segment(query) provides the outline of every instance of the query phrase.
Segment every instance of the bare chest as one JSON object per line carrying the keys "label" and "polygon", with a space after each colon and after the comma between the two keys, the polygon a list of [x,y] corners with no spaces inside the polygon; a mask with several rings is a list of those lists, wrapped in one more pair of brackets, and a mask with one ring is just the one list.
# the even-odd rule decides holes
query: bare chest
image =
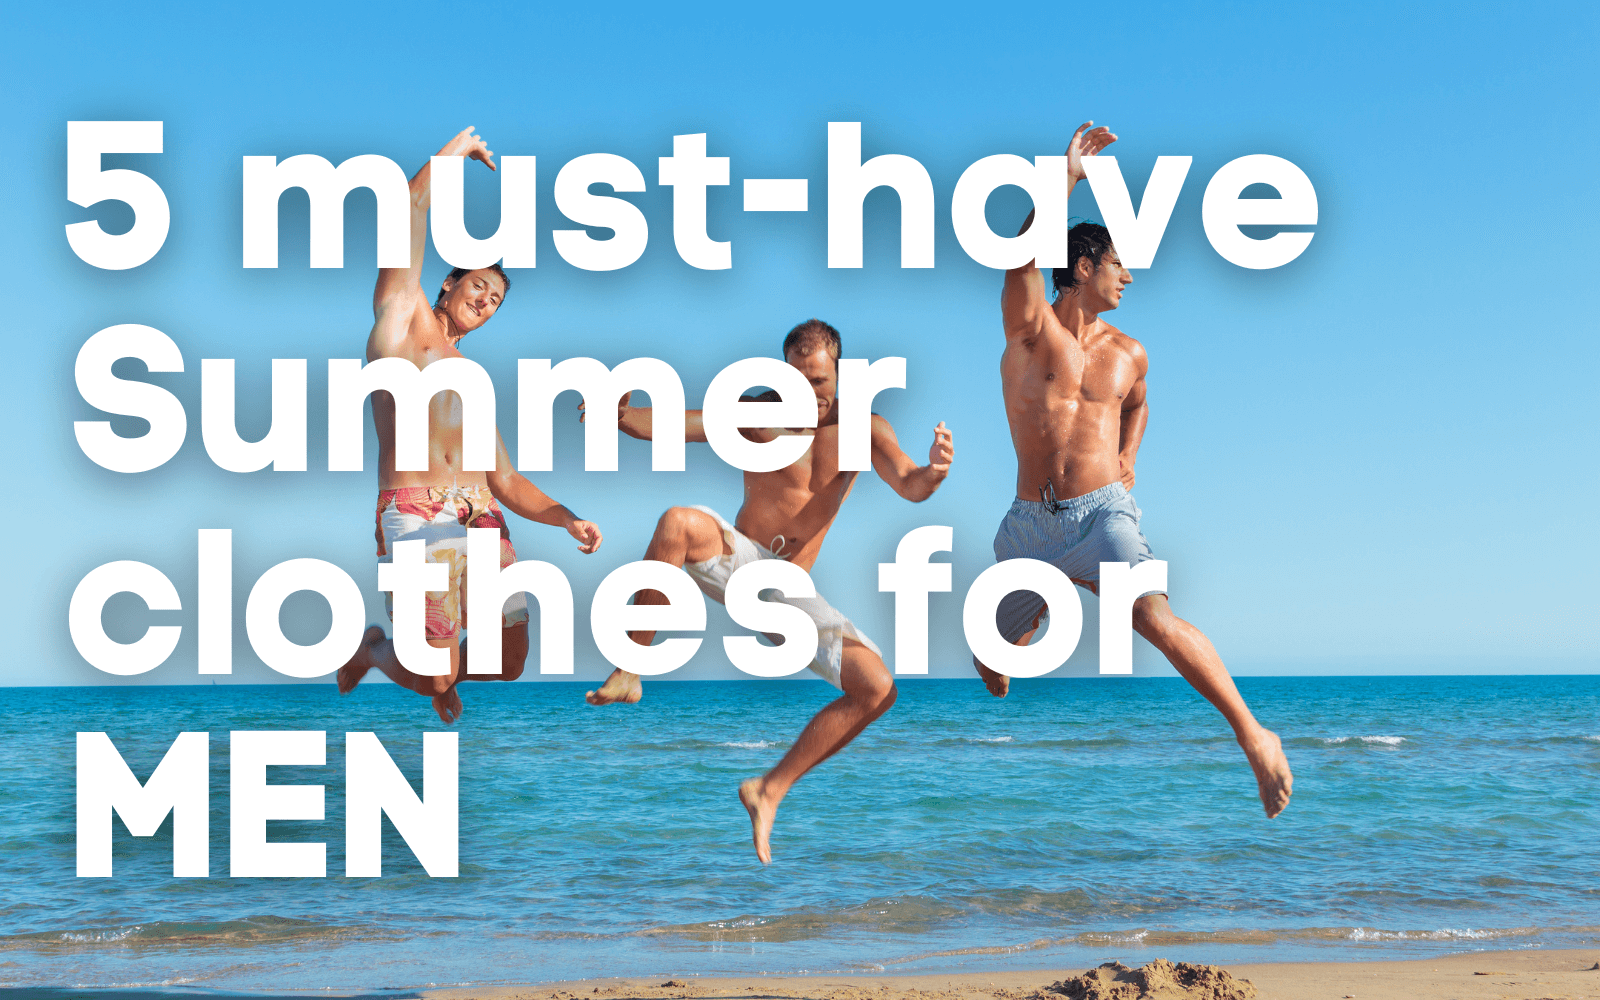
{"label": "bare chest", "polygon": [[[401,349],[389,355],[410,362],[423,370],[437,360],[465,357],[446,341],[431,342],[434,338],[413,337],[404,343]],[[453,389],[435,393],[429,399],[427,405],[431,432],[435,433],[460,426],[463,419],[463,400]],[[385,415],[392,415],[394,400],[386,390],[376,390],[372,396],[375,413],[382,411]]]}
{"label": "bare chest", "polygon": [[1117,405],[1127,394],[1138,379],[1137,364],[1129,351],[1112,335],[1092,338],[1083,343],[1062,331],[1048,331],[1030,340],[1020,340],[1009,344],[1002,360],[1002,376],[1007,397],[1018,403],[1050,406],[1068,402],[1098,405]]}
{"label": "bare chest", "polygon": [[768,473],[748,474],[757,488],[811,496],[836,496],[840,501],[847,493],[857,474],[853,472],[841,472],[839,468],[837,426],[826,426],[817,430],[811,437],[811,445],[799,459],[785,468]]}

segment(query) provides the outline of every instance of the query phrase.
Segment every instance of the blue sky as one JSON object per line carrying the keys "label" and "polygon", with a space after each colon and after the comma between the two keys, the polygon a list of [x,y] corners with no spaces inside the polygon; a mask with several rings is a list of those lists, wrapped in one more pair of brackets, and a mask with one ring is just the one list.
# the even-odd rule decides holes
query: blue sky
{"label": "blue sky", "polygon": [[[369,589],[369,617],[382,619],[371,567],[374,473],[321,473],[325,359],[359,356],[370,321],[371,202],[350,199],[344,270],[308,269],[303,214],[285,209],[281,268],[246,272],[240,262],[240,156],[383,153],[411,172],[461,126],[475,124],[496,152],[540,157],[540,267],[521,272],[502,312],[463,346],[497,378],[501,427],[512,440],[517,357],[660,357],[676,367],[693,402],[725,363],[775,353],[786,329],[815,314],[841,328],[849,357],[907,356],[910,387],[879,398],[910,453],[923,456],[937,420],[956,431],[956,470],[933,500],[911,506],[867,476],[844,509],[814,574],[820,590],[884,645],[892,639],[892,596],[876,593],[876,566],[912,526],[953,524],[956,593],[934,597],[934,674],[965,676],[959,597],[992,558],[989,541],[1013,491],[1014,465],[999,397],[999,276],[966,258],[949,228],[949,194],[964,167],[988,153],[1058,154],[1077,123],[1091,117],[1123,136],[1113,149],[1136,197],[1158,154],[1195,157],[1159,254],[1110,318],[1150,351],[1150,417],[1135,490],[1156,555],[1169,560],[1174,606],[1208,633],[1237,673],[1593,671],[1600,662],[1591,609],[1597,588],[1595,342],[1596,13],[1580,4],[1501,9],[1413,5],[1151,7],[1059,21],[933,8],[809,5],[804,12],[733,5],[670,13],[631,4],[596,10],[389,4],[377,13],[318,3],[237,11],[159,6],[7,11],[1,253],[10,281],[13,429],[7,448],[20,493],[6,592],[17,630],[0,684],[106,682],[74,652],[66,627],[67,601],[81,576],[112,558],[149,561],[174,579],[187,610],[153,615],[120,598],[106,612],[113,635],[130,640],[149,622],[187,625],[175,656],[140,682],[194,682],[195,529],[234,528],[239,681],[277,679],[250,656],[242,631],[244,594],[265,568],[295,555],[331,559]],[[580,680],[607,672],[587,636],[587,598],[606,571],[641,555],[657,514],[670,503],[706,503],[734,516],[741,479],[702,446],[684,474],[649,473],[648,446],[625,440],[619,473],[584,473],[575,421],[557,436],[557,471],[533,478],[607,532],[601,554],[582,558],[558,530],[513,522],[518,552],[561,565],[577,594]],[[150,378],[186,401],[191,437],[163,469],[130,477],[97,468],[74,445],[72,421],[99,417],[73,389],[72,360],[90,334],[113,323],[148,323],[179,342],[187,371]],[[61,227],[88,217],[126,226],[118,206],[82,210],[65,201],[65,122],[75,119],[163,119],[164,154],[112,159],[156,177],[172,205],[172,234],[154,261],[127,272],[98,271],[73,256]],[[864,154],[907,153],[929,168],[937,198],[938,266],[901,271],[892,195],[868,199],[864,269],[826,268],[825,129],[831,120],[862,122]],[[1200,225],[1200,193],[1216,168],[1249,152],[1285,156],[1311,176],[1322,211],[1310,249],[1283,269],[1247,272],[1212,252]],[[199,360],[237,358],[242,432],[265,431],[270,358],[310,358],[311,472],[236,475],[211,466],[198,439]],[[642,168],[651,242],[638,264],[605,275],[574,270],[553,251],[551,183],[560,164],[590,151],[623,154]],[[735,243],[731,271],[697,272],[673,251],[669,192],[653,182],[674,135],[705,131],[712,155],[731,156],[734,185],[711,194],[710,234]],[[738,209],[741,177],[809,177],[811,212],[747,216]],[[469,225],[485,236],[498,216],[496,177],[469,170]],[[312,642],[327,613],[304,594],[285,613],[290,634]],[[735,677],[713,639],[680,677]],[[1016,224],[1026,202],[1001,191],[989,206],[997,230]],[[1093,627],[1065,674],[1093,674]],[[1141,640],[1140,673],[1171,673]],[[1100,217],[1087,186],[1074,196],[1074,214]],[[731,624],[714,608],[712,637]]]}

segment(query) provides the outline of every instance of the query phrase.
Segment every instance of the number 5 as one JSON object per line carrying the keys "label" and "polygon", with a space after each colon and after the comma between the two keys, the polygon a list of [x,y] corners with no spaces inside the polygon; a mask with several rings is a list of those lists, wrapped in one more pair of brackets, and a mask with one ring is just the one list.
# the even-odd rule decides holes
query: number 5
{"label": "number 5", "polygon": [[86,208],[107,200],[119,200],[129,205],[135,213],[135,223],[128,232],[118,235],[107,234],[95,220],[66,225],[65,230],[72,249],[83,261],[102,269],[118,270],[134,268],[151,259],[163,245],[170,226],[170,211],[166,195],[153,179],[136,171],[124,169],[101,170],[101,156],[105,153],[162,153],[163,143],[163,121],[69,121],[67,148],[67,197],[70,202]]}

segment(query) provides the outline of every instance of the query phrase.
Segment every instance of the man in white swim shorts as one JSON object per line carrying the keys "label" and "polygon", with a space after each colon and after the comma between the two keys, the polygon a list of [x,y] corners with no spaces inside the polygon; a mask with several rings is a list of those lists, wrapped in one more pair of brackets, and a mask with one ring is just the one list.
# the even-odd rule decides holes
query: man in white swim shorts
{"label": "man in white swim shorts", "polygon": [[[733,525],[706,507],[672,507],[661,517],[644,557],[684,568],[708,595],[721,602],[728,578],[741,566],[760,559],[783,558],[810,572],[827,532],[858,475],[838,468],[837,362],[842,349],[838,331],[815,318],[792,329],[783,344],[784,358],[808,379],[816,396],[818,420],[811,446],[794,464],[776,471],[744,473],[745,501]],[[766,775],[746,780],[738,791],[751,819],[756,853],[763,863],[770,862],[770,833],[777,806],[794,782],[814,766],[840,750],[895,703],[895,685],[876,645],[823,599],[777,597],[781,602],[803,609],[818,626],[818,648],[810,668],[843,692],[818,712],[783,758]],[[942,422],[935,429],[927,465],[919,466],[901,450],[890,422],[875,414],[871,422],[872,467],[898,495],[917,503],[932,495],[947,475],[953,456],[953,438]],[[638,675],[619,669],[586,698],[592,705],[637,702],[643,693]],[[619,429],[635,438],[652,439],[651,408],[630,406],[626,395],[619,404]],[[687,412],[686,440],[707,441],[701,411]],[[741,431],[751,441],[766,442],[793,430],[748,428]],[[636,599],[641,605],[666,603],[659,591],[641,591]],[[654,632],[632,632],[629,637],[644,646],[653,642]]]}
{"label": "man in white swim shorts", "polygon": [[[1138,563],[1153,558],[1139,526],[1140,513],[1129,492],[1134,484],[1134,465],[1147,420],[1146,389],[1147,356],[1140,343],[1104,321],[1100,314],[1115,309],[1132,277],[1122,264],[1104,226],[1082,222],[1069,231],[1068,266],[1053,268],[1053,283],[1059,294],[1050,302],[1042,274],[1032,261],[1006,272],[1002,296],[1005,345],[1001,368],[1005,405],[1018,461],[1017,497],[994,539],[997,560],[1028,557],[1052,563],[1078,584],[1096,592],[1100,562]],[[1197,628],[1173,614],[1165,594],[1148,592],[1133,604],[1133,628],[1164,654],[1181,675],[1228,719],[1257,779],[1259,796],[1268,818],[1278,815],[1289,802],[1293,778],[1278,737],[1256,722],[1210,641]],[[1006,640],[1025,645],[1047,611],[1042,598],[1029,591],[1016,591],[1002,600],[995,622]],[[1069,189],[1084,176],[1082,157],[1096,155],[1117,138],[1103,127],[1091,129],[1092,122],[1079,127],[1068,148]],[[1011,679],[973,660],[991,693],[1004,698]]]}
{"label": "man in white swim shorts", "polygon": [[[765,559],[783,559],[787,540],[781,535],[772,540],[776,547],[758,545],[709,507],[695,506],[687,509],[703,513],[714,521],[721,533],[724,550],[704,561],[687,563],[682,567],[706,595],[723,604],[727,583],[735,571],[750,563]],[[775,592],[764,599],[793,606],[805,612],[818,629],[818,645],[809,669],[843,691],[841,677],[845,639],[860,643],[881,660],[882,652],[873,641],[819,595],[814,597],[792,597]]]}

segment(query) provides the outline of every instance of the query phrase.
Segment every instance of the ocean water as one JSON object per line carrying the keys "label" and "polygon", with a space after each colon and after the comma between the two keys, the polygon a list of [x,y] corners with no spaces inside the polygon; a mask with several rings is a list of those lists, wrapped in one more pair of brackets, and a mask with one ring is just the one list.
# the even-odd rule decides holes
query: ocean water
{"label": "ocean water", "polygon": [[[331,686],[8,689],[0,746],[0,985],[367,990],[624,975],[946,971],[1079,967],[1114,958],[1135,964],[1157,957],[1217,962],[1396,957],[1478,949],[1593,946],[1600,942],[1600,677],[1244,678],[1238,683],[1260,719],[1282,736],[1297,779],[1292,806],[1275,822],[1263,818],[1248,768],[1220,717],[1179,679],[1101,678],[1019,681],[1006,701],[992,700],[976,681],[905,680],[894,711],[797,785],[778,814],[771,867],[756,862],[736,785],[772,764],[832,690],[819,682],[649,682],[643,703],[595,710],[582,703],[583,684],[468,684],[460,731],[461,877],[432,880],[386,823],[383,878],[229,879],[227,733],[234,729],[327,730],[329,767],[273,767],[269,781],[326,785],[326,821],[269,823],[270,839],[327,842],[329,872],[343,872],[343,734],[373,730],[417,788],[423,731],[440,727],[422,698],[376,683],[340,699]],[[74,732],[105,730],[142,780],[183,730],[211,732],[211,879],[172,878],[170,818],[155,837],[134,839],[115,821],[115,878],[75,877]]]}

